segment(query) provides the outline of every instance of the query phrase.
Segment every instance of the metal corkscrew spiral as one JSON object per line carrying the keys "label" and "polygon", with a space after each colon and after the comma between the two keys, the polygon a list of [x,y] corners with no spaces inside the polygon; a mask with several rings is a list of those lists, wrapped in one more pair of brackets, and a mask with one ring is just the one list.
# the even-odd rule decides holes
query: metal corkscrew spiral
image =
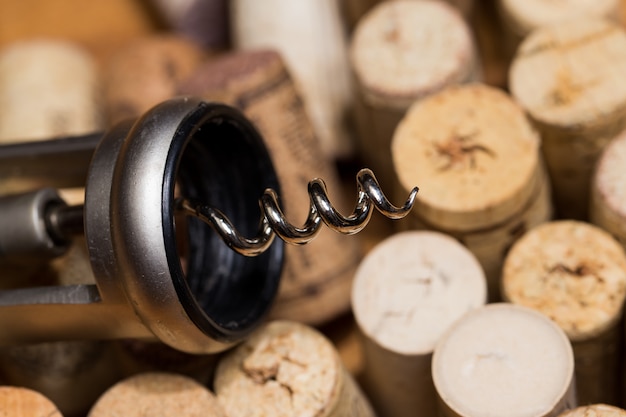
{"label": "metal corkscrew spiral", "polygon": [[322,179],[316,178],[308,183],[308,192],[310,199],[309,214],[303,226],[297,227],[288,222],[280,206],[277,193],[272,189],[266,189],[259,201],[262,214],[259,230],[256,237],[248,238],[241,235],[226,216],[218,209],[182,198],[177,201],[177,209],[182,209],[188,214],[199,218],[211,226],[228,246],[240,254],[247,256],[256,256],[264,252],[272,243],[276,235],[286,242],[293,244],[304,244],[312,240],[318,233],[322,222],[331,229],[343,234],[351,235],[359,232],[366,226],[372,216],[372,206],[388,218],[399,219],[405,217],[412,208],[418,188],[413,188],[403,207],[397,207],[390,203],[382,191],[371,169],[361,169],[357,175],[358,194],[355,209],[350,215],[344,216],[335,209],[329,199],[326,185]]}

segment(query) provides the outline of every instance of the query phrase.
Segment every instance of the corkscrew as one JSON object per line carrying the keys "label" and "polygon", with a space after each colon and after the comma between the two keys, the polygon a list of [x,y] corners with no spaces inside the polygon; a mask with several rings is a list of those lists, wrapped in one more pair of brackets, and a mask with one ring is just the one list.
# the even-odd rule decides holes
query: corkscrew
{"label": "corkscrew", "polygon": [[[0,146],[0,178],[18,178],[20,182],[38,184],[38,190],[0,197],[0,261],[59,256],[66,250],[74,235],[84,235],[96,284],[21,288],[0,291],[0,344],[90,338],[157,338],[176,349],[194,353],[208,353],[223,350],[246,337],[263,320],[277,293],[284,254],[284,243],[303,244],[314,238],[323,224],[344,235],[360,232],[368,222],[374,209],[395,220],[406,216],[413,204],[418,188],[414,189],[402,207],[396,207],[387,200],[370,169],[362,169],[357,176],[358,193],[354,212],[345,217],[333,207],[322,179],[314,179],[309,183],[310,207],[303,227],[288,223],[279,203],[279,182],[263,140],[252,124],[239,111],[225,105],[185,97],[161,103],[136,121],[122,123],[103,134]],[[84,205],[70,206],[59,197],[56,187],[85,186]],[[186,249],[183,254],[178,243],[181,233],[186,234]],[[182,213],[188,221],[179,221]]]}

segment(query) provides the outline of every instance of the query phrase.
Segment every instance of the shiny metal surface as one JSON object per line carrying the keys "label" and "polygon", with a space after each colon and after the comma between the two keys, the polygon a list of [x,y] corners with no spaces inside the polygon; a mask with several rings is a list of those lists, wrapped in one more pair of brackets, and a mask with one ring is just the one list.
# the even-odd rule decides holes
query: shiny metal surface
{"label": "shiny metal surface", "polygon": [[394,219],[400,219],[406,216],[412,207],[419,188],[415,187],[402,207],[397,207],[390,203],[382,191],[372,171],[368,169],[361,169],[357,175],[358,194],[356,206],[352,214],[344,216],[335,209],[329,199],[325,183],[320,179],[315,179],[310,182],[308,188],[311,200],[308,217],[302,227],[296,227],[288,222],[279,204],[276,190],[266,189],[259,202],[263,214],[259,222],[260,226],[256,236],[252,238],[245,237],[234,227],[232,223],[220,210],[198,202],[192,202],[187,199],[179,199],[177,205],[188,214],[198,217],[211,226],[230,248],[245,256],[256,256],[268,249],[276,235],[286,242],[293,244],[304,244],[313,239],[318,232],[322,222],[331,229],[344,234],[355,234],[362,230],[370,220],[373,207],[387,217]]}
{"label": "shiny metal surface", "polygon": [[[183,96],[158,105],[136,121],[123,122],[104,134],[98,142],[89,135],[82,144],[77,137],[30,144],[0,146],[0,172],[55,186],[85,186],[84,213],[80,207],[68,207],[51,188],[17,196],[0,197],[0,259],[9,253],[54,254],[62,252],[72,234],[84,232],[96,285],[53,286],[0,291],[0,344],[28,343],[71,339],[156,338],[176,349],[193,353],[210,353],[224,350],[248,336],[263,321],[277,293],[284,255],[284,241],[301,245],[314,237],[323,223],[340,233],[358,233],[369,221],[374,208],[390,218],[403,218],[412,207],[417,188],[402,207],[394,207],[383,194],[372,172],[364,169],[357,175],[358,195],[354,213],[344,217],[331,205],[322,179],[309,182],[310,205],[308,218],[302,228],[287,223],[277,200],[281,188],[269,154],[258,131],[237,109],[222,105]],[[58,167],[59,177],[55,179],[56,163],[69,165]],[[188,216],[176,216],[182,211]]]}

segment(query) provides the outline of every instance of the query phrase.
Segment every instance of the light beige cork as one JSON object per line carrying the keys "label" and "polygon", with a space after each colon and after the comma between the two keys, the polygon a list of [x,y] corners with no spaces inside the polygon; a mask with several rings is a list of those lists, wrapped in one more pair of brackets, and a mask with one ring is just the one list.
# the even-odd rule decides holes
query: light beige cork
{"label": "light beige cork", "polygon": [[213,393],[193,379],[176,374],[155,372],[153,373],[143,373],[126,379],[119,382],[106,391],[93,406],[89,412],[88,417],[120,417],[170,416],[199,417],[226,417],[227,415],[218,403]]}
{"label": "light beige cork", "polygon": [[626,410],[613,406],[605,404],[591,404],[593,405],[581,406],[563,413],[558,417],[622,417],[626,416]]}
{"label": "light beige cork", "polygon": [[530,115],[542,137],[542,148],[553,186],[555,200],[560,218],[587,219],[591,176],[594,165],[601,152],[608,142],[626,127],[626,80],[622,75],[626,69],[626,32],[616,24],[604,20],[588,18],[536,29],[521,45],[511,65],[509,81],[512,95]]}
{"label": "light beige cork", "polygon": [[[323,151],[292,79],[280,55],[276,51],[254,50],[227,55],[209,62],[200,67],[195,74],[182,84],[180,92],[230,104],[242,110],[260,132],[271,155],[280,184],[280,200],[288,221],[295,225],[303,225],[309,210],[308,182],[315,178],[322,178],[327,186],[331,202],[340,211],[347,214],[353,210],[357,188],[355,183],[353,196],[343,193],[335,166]],[[306,245],[285,245],[285,261],[278,298],[270,314],[272,318],[281,318],[315,324],[326,322],[349,310],[351,282],[361,254],[359,236],[344,236],[323,226],[315,239]]]}
{"label": "light beige cork", "polygon": [[556,24],[579,18],[590,17],[606,18],[619,20],[619,12],[620,0],[527,0],[523,1],[507,0],[498,0],[498,4],[505,26],[520,39],[524,37],[537,28]]}
{"label": "light beige cork", "polygon": [[0,386],[0,417],[63,417],[61,413],[53,403],[43,395],[35,391],[22,387],[4,386]]}
{"label": "light beige cork", "polygon": [[205,58],[207,54],[198,46],[185,38],[174,35],[155,35],[147,37],[139,38],[117,51],[108,61],[103,74],[103,91],[105,111],[108,124],[113,125],[124,119],[138,117],[155,105],[176,95],[179,82],[190,76]]}
{"label": "light beige cork", "polygon": [[440,414],[445,417],[489,417],[496,416],[519,417],[552,417],[576,406],[574,390],[574,366],[572,348],[564,332],[553,322],[545,316],[531,309],[506,303],[497,303],[473,310],[456,322],[437,344],[433,358],[433,378],[440,400]]}
{"label": "light beige cork", "polygon": [[609,143],[602,153],[596,165],[592,182],[590,209],[590,222],[611,233],[626,249],[626,174],[625,170],[626,164],[626,130]]}
{"label": "light beige cork", "polygon": [[352,305],[355,318],[364,336],[364,387],[378,413],[388,417],[430,417],[436,415],[437,397],[431,377],[431,357],[436,344],[446,330],[457,320],[469,311],[485,304],[487,297],[487,287],[483,270],[473,254],[456,240],[442,233],[427,231],[410,231],[396,234],[382,241],[367,254],[356,272],[352,295]]}
{"label": "light beige cork", "polygon": [[15,42],[0,51],[0,139],[0,143],[48,139],[56,136],[77,135],[91,133],[102,128],[101,109],[99,99],[99,73],[93,58],[88,52],[68,41],[38,39]]}
{"label": "light beige cork", "polygon": [[540,141],[523,112],[512,99],[500,90],[480,84],[451,87],[415,103],[397,128],[392,141],[392,153],[394,165],[403,193],[410,189],[408,184],[419,184],[420,192],[407,224],[412,228],[427,228],[446,232],[460,240],[476,255],[484,269],[488,280],[490,300],[497,299],[501,266],[505,252],[523,231],[551,218],[551,207],[548,187],[539,150]]}
{"label": "light beige cork", "polygon": [[418,1],[404,0],[381,2],[360,20],[353,34],[350,45],[350,61],[357,85],[355,113],[358,134],[358,142],[364,162],[377,172],[377,179],[387,188],[394,184],[395,178],[390,151],[390,143],[394,130],[406,111],[415,101],[441,90],[447,86],[477,80],[478,61],[473,38],[469,27],[457,10],[442,1]]}
{"label": "light beige cork", "polygon": [[348,33],[352,32],[363,15],[379,2],[381,0],[339,0],[340,9],[344,27],[345,27]]}
{"label": "light beige cork", "polygon": [[587,223],[567,220],[547,223],[529,231],[511,249],[505,261],[502,277],[503,296],[506,300],[535,309],[555,321],[565,332],[573,343],[576,365],[578,392],[580,403],[617,402],[619,323],[621,319],[626,292],[626,256],[622,247],[606,232]]}
{"label": "light beige cork", "polygon": [[347,53],[347,36],[343,25],[339,2],[335,0],[265,0],[261,2],[257,0],[230,0],[230,12],[231,36],[233,47],[238,50],[247,50],[263,48],[273,49],[279,52],[284,60],[297,86],[325,156],[332,159],[349,158],[353,152],[353,144],[346,120],[346,115],[350,107],[352,98],[352,88]]}
{"label": "light beige cork", "polygon": [[352,378],[345,370],[333,345],[318,331],[300,323],[284,321],[274,321],[264,326],[241,345],[224,357],[218,365],[214,382],[215,392],[228,417],[260,417],[264,416],[283,417],[375,417],[371,407]]}

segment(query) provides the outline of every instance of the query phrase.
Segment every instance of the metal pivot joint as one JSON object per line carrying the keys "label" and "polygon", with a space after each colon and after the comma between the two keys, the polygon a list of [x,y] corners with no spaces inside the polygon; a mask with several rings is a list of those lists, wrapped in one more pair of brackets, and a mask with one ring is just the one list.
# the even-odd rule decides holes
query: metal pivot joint
{"label": "metal pivot joint", "polygon": [[[83,338],[155,337],[179,350],[195,353],[208,353],[223,350],[246,337],[262,321],[277,294],[284,253],[284,241],[302,244],[314,237],[322,221],[332,229],[345,233],[356,233],[369,221],[373,206],[389,217],[400,218],[412,207],[416,189],[402,208],[393,207],[382,194],[372,173],[365,169],[358,175],[358,200],[354,213],[344,218],[331,206],[321,179],[310,182],[311,206],[305,226],[298,228],[286,222],[278,203],[279,184],[270,157],[258,132],[240,112],[228,106],[183,97],[160,104],[135,122],[122,123],[100,137],[0,146],[0,175],[34,176],[37,184],[49,182],[50,187],[85,186],[85,206],[69,207],[51,187],[18,196],[0,197],[0,257],[56,255],[64,251],[74,234],[84,234],[97,284],[0,290],[0,343],[29,342]],[[186,238],[184,251],[178,241],[183,234]],[[68,159],[66,167],[59,164],[60,157]]]}

